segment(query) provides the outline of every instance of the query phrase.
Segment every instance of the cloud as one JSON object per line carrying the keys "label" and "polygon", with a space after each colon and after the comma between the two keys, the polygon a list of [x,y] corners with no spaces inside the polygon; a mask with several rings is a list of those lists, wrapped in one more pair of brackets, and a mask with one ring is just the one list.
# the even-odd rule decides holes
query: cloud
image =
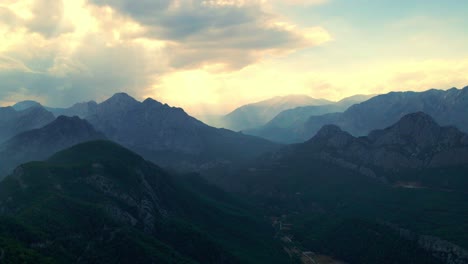
{"label": "cloud", "polygon": [[[104,98],[118,91],[124,91],[139,97],[155,91],[154,87],[166,77],[180,71],[191,71],[197,69],[213,74],[234,72],[267,59],[284,56],[299,50],[316,46],[331,40],[329,33],[321,27],[301,28],[289,22],[283,17],[271,11],[266,1],[260,0],[245,1],[241,0],[143,0],[139,1],[121,0],[31,0],[20,1],[7,0],[0,2],[0,101],[11,101],[26,97],[37,98],[50,105],[63,106],[79,101]],[[172,92],[178,87],[171,87]]]}
{"label": "cloud", "polygon": [[[125,91],[138,96],[154,81],[154,76],[164,68],[160,63],[164,56],[159,54],[158,50],[147,43],[128,37],[139,30],[134,28],[132,22],[103,9],[84,8],[76,17],[60,18],[60,16],[47,20],[34,15],[38,8],[47,9],[42,0],[30,3],[29,7],[31,11],[29,18],[21,18],[8,8],[9,17],[0,19],[0,37],[5,36],[5,41],[0,42],[0,101],[11,101],[23,99],[27,97],[40,99],[43,103],[55,106],[65,106],[81,100],[102,99],[120,91]],[[72,25],[73,30],[69,32],[55,31],[51,25],[57,19],[66,19],[63,23]],[[67,1],[67,5],[58,4],[50,14],[72,12],[74,6]],[[37,28],[33,31],[25,21],[33,21],[38,19],[46,22],[36,24]],[[12,24],[11,21],[20,21]]]}
{"label": "cloud", "polygon": [[[28,9],[23,5],[18,6],[10,3],[9,5],[0,5],[0,21],[15,28],[22,28],[34,33],[38,33],[48,38],[55,37],[61,34],[71,32],[74,30],[73,24],[68,21],[64,16],[64,5],[62,0],[36,0],[33,2],[29,3]],[[29,12],[23,12],[26,8]]]}
{"label": "cloud", "polygon": [[54,37],[61,34],[65,33],[72,32],[74,29],[73,25],[67,21],[64,17],[64,6],[62,0],[36,0],[32,8],[33,18],[25,22],[26,25],[31,31],[39,33],[46,37]]}
{"label": "cloud", "polygon": [[153,74],[157,73],[157,67],[153,67],[151,61],[152,57],[144,47],[137,43],[129,43],[113,46],[107,46],[105,41],[96,36],[88,36],[81,47],[72,54],[60,54],[50,51],[51,56],[42,58],[43,67],[37,70],[31,70],[27,64],[32,64],[38,59],[25,60],[25,63],[9,58],[0,58],[0,97],[12,97],[20,87],[23,93],[36,97],[43,97],[47,99],[43,103],[66,105],[78,101],[97,99],[102,99],[120,91],[126,91],[132,94],[138,95],[152,83]]}
{"label": "cloud", "polygon": [[330,34],[323,28],[302,29],[283,21],[280,16],[269,12],[264,1],[222,0],[185,0],[147,1],[115,0],[92,0],[97,5],[110,7],[138,22],[145,30],[144,36],[151,39],[167,41],[171,57],[171,66],[175,68],[194,68],[214,64],[223,65],[228,70],[236,70],[255,62],[267,56],[288,54],[297,50],[316,46],[331,40]]}

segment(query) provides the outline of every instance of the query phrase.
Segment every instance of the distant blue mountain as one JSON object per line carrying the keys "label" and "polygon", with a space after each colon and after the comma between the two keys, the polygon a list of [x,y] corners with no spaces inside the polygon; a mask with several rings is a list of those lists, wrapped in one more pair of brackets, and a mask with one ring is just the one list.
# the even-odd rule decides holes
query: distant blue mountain
{"label": "distant blue mountain", "polygon": [[223,117],[218,121],[218,125],[235,131],[239,131],[258,127],[265,124],[282,111],[301,106],[308,106],[325,105],[333,102],[323,99],[317,99],[304,95],[290,95],[288,96],[279,96],[266,100],[242,106]]}
{"label": "distant blue mountain", "polygon": [[276,115],[271,121],[260,127],[243,131],[247,134],[249,134],[262,137],[273,141],[287,143],[299,142],[303,141],[302,138],[296,138],[296,131],[300,131],[304,124],[308,119],[310,117],[316,115],[321,115],[329,113],[343,112],[350,106],[372,98],[375,95],[355,95],[343,99],[337,102],[324,105],[317,105],[303,106],[285,110]]}
{"label": "distant blue mountain", "polygon": [[40,128],[26,131],[18,134],[12,138],[0,145],[0,178],[8,173],[17,166],[25,162],[44,160],[56,152],[72,146],[79,143],[91,140],[103,139],[107,138],[101,133],[96,131],[88,122],[77,117],[72,117],[60,116],[52,122]]}
{"label": "distant blue mountain", "polygon": [[[54,115],[41,106],[39,105],[33,104],[27,103],[29,104],[20,104],[17,108],[21,110],[16,110],[12,107],[0,107],[0,143],[5,141],[19,133],[32,129],[41,127],[49,123],[55,119]],[[25,107],[28,105],[29,107]]]}

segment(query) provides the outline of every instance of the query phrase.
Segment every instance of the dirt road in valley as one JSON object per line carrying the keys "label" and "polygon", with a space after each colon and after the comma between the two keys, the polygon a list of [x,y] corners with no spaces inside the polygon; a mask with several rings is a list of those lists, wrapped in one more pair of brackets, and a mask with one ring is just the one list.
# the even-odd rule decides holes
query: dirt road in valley
{"label": "dirt road in valley", "polygon": [[276,236],[279,239],[283,242],[284,250],[288,253],[291,258],[296,258],[300,260],[302,264],[346,264],[345,262],[339,261],[329,256],[318,254],[314,252],[303,249],[303,247],[298,242],[294,240],[294,236],[289,232],[293,229],[293,225],[287,222],[287,216],[283,216],[281,217],[272,217],[272,225],[277,229]]}

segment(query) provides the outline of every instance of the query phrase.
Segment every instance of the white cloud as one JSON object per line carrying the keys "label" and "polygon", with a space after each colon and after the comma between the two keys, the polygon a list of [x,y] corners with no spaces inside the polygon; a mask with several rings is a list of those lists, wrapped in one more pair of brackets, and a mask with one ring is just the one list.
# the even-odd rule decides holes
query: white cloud
{"label": "white cloud", "polygon": [[235,71],[269,58],[287,55],[296,51],[325,43],[332,38],[324,28],[301,28],[288,22],[279,15],[271,12],[266,1],[220,0],[165,0],[161,1],[99,0],[90,1],[82,0],[30,0],[22,1],[4,0],[0,5],[0,100],[21,98],[25,95],[46,100],[50,105],[66,105],[78,101],[103,98],[119,91],[126,91],[138,97],[148,94],[158,82],[178,71],[191,71],[195,69],[202,69],[210,74]]}
{"label": "white cloud", "polygon": [[257,61],[266,56],[286,54],[296,50],[312,47],[323,43],[332,38],[324,28],[303,29],[283,21],[278,14],[271,13],[268,9],[266,1],[222,0],[207,0],[149,1],[135,2],[128,0],[93,0],[97,5],[108,6],[138,22],[145,29],[145,37],[169,42],[171,66],[175,68],[193,68],[212,64],[225,65],[227,70],[239,69]]}

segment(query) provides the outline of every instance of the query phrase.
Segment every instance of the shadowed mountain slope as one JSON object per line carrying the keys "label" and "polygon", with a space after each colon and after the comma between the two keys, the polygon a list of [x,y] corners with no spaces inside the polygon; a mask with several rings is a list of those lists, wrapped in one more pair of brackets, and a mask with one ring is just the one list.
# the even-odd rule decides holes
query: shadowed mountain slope
{"label": "shadowed mountain slope", "polygon": [[105,136],[101,133],[96,131],[88,122],[77,117],[69,117],[61,116],[44,127],[24,132],[17,135],[0,145],[0,176],[4,176],[12,171],[16,167],[22,163],[30,161],[39,161],[47,158],[56,152],[72,146],[79,143],[92,140],[105,139]]}
{"label": "shadowed mountain slope", "polygon": [[51,113],[39,105],[40,106],[35,106],[26,108],[26,109],[17,111],[12,107],[0,107],[0,143],[5,141],[19,133],[29,130],[41,127],[49,123],[55,119],[52,113]]}
{"label": "shadowed mountain slope", "polygon": [[268,213],[278,216],[282,224],[287,224],[288,228],[280,234],[293,238],[309,251],[333,256],[351,263],[468,263],[468,240],[466,236],[468,209],[468,146],[467,135],[452,127],[440,127],[429,115],[419,112],[404,116],[401,120],[386,129],[373,131],[366,137],[355,137],[334,125],[325,126],[307,142],[288,146],[258,159],[236,173],[212,179],[227,190],[244,195],[251,201],[255,201]]}
{"label": "shadowed mountain slope", "polygon": [[96,129],[103,132],[108,138],[129,148],[160,165],[167,166],[180,170],[198,170],[212,167],[228,165],[234,162],[242,162],[266,152],[276,149],[277,145],[266,140],[233,132],[225,129],[217,129],[209,126],[188,115],[180,108],[171,107],[149,98],[142,102],[136,100],[126,94],[120,93],[97,105],[95,114],[85,117]]}
{"label": "shadowed mountain slope", "polygon": [[288,263],[288,259],[274,241],[272,231],[248,209],[241,204],[202,183],[188,185],[119,145],[106,141],[93,141],[77,145],[54,155],[48,161],[28,163],[17,168],[13,174],[0,183],[0,248],[4,259],[20,262],[49,263],[270,263]]}

